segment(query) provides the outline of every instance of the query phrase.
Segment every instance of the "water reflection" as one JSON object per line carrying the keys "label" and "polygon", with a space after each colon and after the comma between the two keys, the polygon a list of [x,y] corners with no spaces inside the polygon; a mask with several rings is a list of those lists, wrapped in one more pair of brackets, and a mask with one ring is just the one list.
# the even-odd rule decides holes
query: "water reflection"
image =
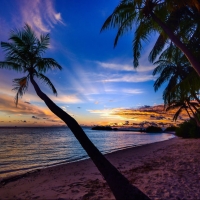
{"label": "water reflection", "polygon": [[[76,160],[82,159],[87,157],[87,155],[71,132],[68,128],[20,128],[14,129],[0,129],[0,178],[26,172],[34,169],[38,168],[63,162],[70,162]],[[98,149],[104,153],[110,152],[129,147],[150,143],[165,140],[174,137],[173,135],[164,133],[160,134],[151,134],[135,132],[117,131],[99,131],[88,129],[84,129],[86,133],[92,141],[98,148]]]}

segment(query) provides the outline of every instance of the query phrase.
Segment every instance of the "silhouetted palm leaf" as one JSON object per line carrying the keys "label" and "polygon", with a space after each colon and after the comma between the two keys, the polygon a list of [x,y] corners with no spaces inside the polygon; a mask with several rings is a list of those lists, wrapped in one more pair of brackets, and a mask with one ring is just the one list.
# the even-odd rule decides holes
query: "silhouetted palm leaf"
{"label": "silhouetted palm leaf", "polygon": [[47,84],[54,94],[57,95],[57,92],[54,86],[50,80],[49,79],[49,78],[44,75],[40,73],[37,73],[37,77],[41,80],[46,84]]}
{"label": "silhouetted palm leaf", "polygon": [[54,59],[50,58],[41,58],[37,60],[37,63],[35,63],[34,67],[36,67],[38,71],[38,72],[42,72],[45,73],[49,70],[57,69],[61,70],[62,68]]}
{"label": "silhouetted palm leaf", "polygon": [[24,95],[28,88],[28,84],[29,78],[27,75],[26,77],[24,77],[16,79],[13,80],[14,86],[13,90],[17,91],[15,98],[15,103],[17,107],[19,97],[22,97]]}

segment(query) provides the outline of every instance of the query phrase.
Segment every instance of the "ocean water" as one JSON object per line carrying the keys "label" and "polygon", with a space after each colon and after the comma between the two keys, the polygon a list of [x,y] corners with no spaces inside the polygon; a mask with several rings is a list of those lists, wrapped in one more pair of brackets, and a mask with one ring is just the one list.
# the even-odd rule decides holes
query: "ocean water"
{"label": "ocean water", "polygon": [[[25,173],[29,171],[54,165],[63,163],[72,162],[88,158],[86,153],[68,128],[51,128],[0,128],[0,179]],[[91,140],[103,154],[104,154],[127,148],[160,141],[167,140],[174,137],[172,134],[163,133],[159,134],[152,134],[128,131],[102,131],[92,130],[89,128],[84,128],[85,132]]]}

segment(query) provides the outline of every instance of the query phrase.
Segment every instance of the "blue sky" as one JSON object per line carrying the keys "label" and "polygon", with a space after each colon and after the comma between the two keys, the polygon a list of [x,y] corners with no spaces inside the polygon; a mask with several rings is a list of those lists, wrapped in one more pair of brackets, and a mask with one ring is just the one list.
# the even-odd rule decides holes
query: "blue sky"
{"label": "blue sky", "polygon": [[[33,28],[38,35],[50,33],[51,43],[44,57],[52,57],[63,67],[63,71],[51,71],[46,74],[52,81],[57,89],[58,93],[57,97],[53,96],[50,90],[41,83],[39,83],[43,91],[53,99],[53,101],[74,117],[81,124],[91,125],[98,124],[136,124],[146,120],[155,122],[155,118],[149,119],[150,115],[133,117],[116,114],[128,110],[139,110],[146,105],[153,107],[163,104],[162,95],[163,87],[156,94],[153,88],[153,84],[155,79],[152,75],[153,66],[148,61],[148,54],[151,49],[153,42],[144,45],[139,67],[135,70],[132,64],[132,46],[133,32],[128,33],[121,38],[116,48],[113,48],[113,43],[116,31],[111,29],[100,33],[100,30],[105,20],[112,12],[119,2],[118,0],[109,1],[103,0],[99,1],[85,0],[86,1],[78,0],[74,1],[64,0],[0,0],[0,41],[7,41],[11,29],[21,29],[26,22]],[[24,76],[15,72],[0,69],[0,78],[0,126],[15,125],[27,126],[38,125],[63,125],[63,123],[48,110],[42,101],[36,95],[30,83],[28,91],[20,101],[19,106],[16,108],[14,104],[14,98],[15,94],[12,90],[12,79]],[[0,48],[0,59],[3,60],[5,56]],[[165,124],[171,121],[166,119]],[[150,41],[156,40],[152,37]]]}

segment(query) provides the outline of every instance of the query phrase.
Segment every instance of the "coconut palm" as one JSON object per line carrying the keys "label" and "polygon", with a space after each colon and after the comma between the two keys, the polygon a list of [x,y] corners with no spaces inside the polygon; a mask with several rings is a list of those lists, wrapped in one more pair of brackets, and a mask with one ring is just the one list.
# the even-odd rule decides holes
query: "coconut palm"
{"label": "coconut palm", "polygon": [[155,63],[154,61],[154,65],[157,65],[153,72],[154,76],[159,74],[159,76],[156,81],[155,80],[154,87],[155,91],[157,91],[160,86],[165,82],[169,82],[163,93],[163,99],[166,100],[167,98],[168,93],[173,92],[178,89],[182,90],[186,90],[187,88],[187,92],[191,94],[198,102],[200,102],[199,97],[198,99],[197,94],[200,88],[200,79],[198,75],[191,66],[190,64],[182,52],[172,44],[169,47],[163,51],[159,58]]}
{"label": "coconut palm", "polygon": [[149,199],[146,195],[142,193],[139,189],[131,184],[100,152],[90,140],[79,125],[75,119],[65,112],[54,103],[46,94],[42,92],[40,88],[36,82],[36,78],[37,78],[45,82],[52,90],[54,94],[57,94],[56,90],[51,81],[43,74],[49,70],[54,69],[63,69],[54,59],[50,58],[43,58],[42,56],[48,46],[49,42],[49,34],[45,35],[41,35],[39,39],[29,25],[25,25],[24,29],[12,31],[11,35],[9,39],[10,42],[1,42],[1,46],[5,52],[5,61],[0,61],[0,67],[9,69],[21,72],[26,74],[23,78],[14,79],[14,88],[17,92],[16,97],[16,105],[19,97],[23,95],[27,90],[29,81],[31,82],[37,94],[45,103],[50,110],[61,119],[65,122],[99,170],[107,182],[113,193],[116,199]]}
{"label": "coconut palm", "polygon": [[[197,125],[200,127],[200,122],[198,117],[199,113],[199,109],[200,105],[198,102],[191,100],[191,97],[186,95],[183,91],[179,91],[179,94],[176,93],[176,98],[173,98],[168,101],[168,104],[165,105],[166,109],[166,111],[177,109],[177,110],[174,115],[173,120],[175,120],[176,121],[179,116],[183,111],[184,110],[186,111],[190,119],[194,119],[195,120]],[[193,118],[191,115],[192,112]]]}
{"label": "coconut palm", "polygon": [[[133,63],[136,68],[139,64],[138,60],[141,55],[142,46],[142,42],[147,41],[152,34],[153,33],[162,33],[162,37],[159,38],[165,43],[169,39],[183,52],[193,67],[197,72],[200,76],[200,66],[198,57],[187,47],[187,43],[189,39],[189,37],[187,41],[180,38],[180,29],[182,32],[182,23],[184,23],[184,33],[187,33],[186,29],[188,30],[191,38],[198,26],[191,21],[189,16],[186,21],[183,20],[185,15],[185,8],[193,14],[193,10],[197,10],[199,12],[199,0],[186,0],[182,1],[174,0],[121,0],[119,4],[115,9],[111,15],[107,18],[102,27],[101,31],[105,30],[109,28],[116,28],[118,29],[114,44],[116,46],[119,38],[128,31],[132,31],[134,27],[135,29],[133,44]],[[184,22],[178,24],[176,19],[176,24],[170,22],[174,21],[175,17]],[[197,22],[199,25],[199,20]]]}
{"label": "coconut palm", "polygon": [[[195,112],[199,113],[198,109],[200,105],[200,101],[197,95],[199,91],[200,87],[200,78],[194,70],[182,52],[172,44],[164,51],[163,51],[158,60],[154,64],[158,66],[153,70],[153,75],[159,75],[153,86],[156,92],[164,82],[169,82],[163,92],[163,96],[165,107],[167,111],[172,109],[179,108],[172,119],[176,121],[181,112],[185,109],[191,119],[191,112],[199,125],[198,119],[194,116],[196,116]],[[189,111],[187,111],[190,110],[190,114]]]}
{"label": "coconut palm", "polygon": [[[200,21],[199,23],[200,14],[199,9],[197,9],[193,6],[189,6],[187,5],[191,2],[189,0],[187,3],[184,1],[179,1],[178,4],[174,4],[175,5],[170,7],[175,7],[175,9],[173,10],[165,21],[165,24],[173,30],[179,38],[186,46],[197,58],[198,59],[200,43],[200,36],[199,38],[200,30]],[[154,62],[156,58],[163,49],[172,44],[168,37],[166,33],[162,30],[152,50],[149,55],[149,61]],[[181,6],[182,4],[182,7],[178,6],[179,3]]]}

